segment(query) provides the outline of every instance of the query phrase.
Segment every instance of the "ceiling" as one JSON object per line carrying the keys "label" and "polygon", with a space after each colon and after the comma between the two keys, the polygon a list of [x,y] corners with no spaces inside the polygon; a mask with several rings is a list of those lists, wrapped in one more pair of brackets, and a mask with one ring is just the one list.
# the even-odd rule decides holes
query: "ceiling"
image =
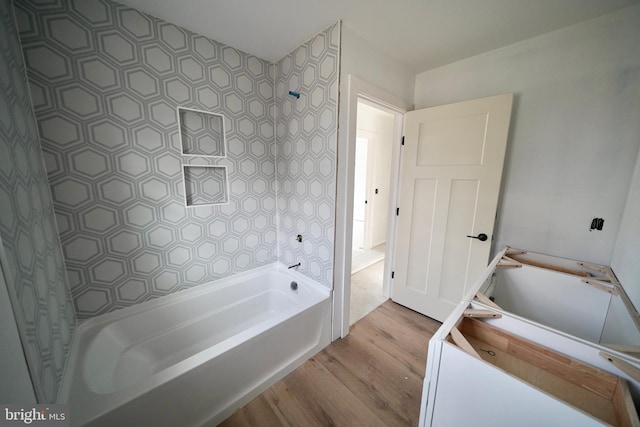
{"label": "ceiling", "polygon": [[322,30],[338,20],[343,20],[343,25],[413,72],[417,73],[583,21],[635,4],[640,4],[640,0],[118,0],[122,3],[267,60],[275,62]]}

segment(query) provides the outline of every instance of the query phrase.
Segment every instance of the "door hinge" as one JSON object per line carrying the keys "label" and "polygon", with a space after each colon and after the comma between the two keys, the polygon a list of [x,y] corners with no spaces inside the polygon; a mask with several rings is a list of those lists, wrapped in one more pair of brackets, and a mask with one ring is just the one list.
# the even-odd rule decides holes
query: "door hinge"
{"label": "door hinge", "polygon": [[396,272],[392,271],[391,276],[392,279],[394,279],[395,273]]}
{"label": "door hinge", "polygon": [[397,207],[396,212],[396,216],[399,216],[399,207]]}
{"label": "door hinge", "polygon": [[402,136],[401,143],[402,146],[406,145],[405,144],[405,138],[406,137]]}

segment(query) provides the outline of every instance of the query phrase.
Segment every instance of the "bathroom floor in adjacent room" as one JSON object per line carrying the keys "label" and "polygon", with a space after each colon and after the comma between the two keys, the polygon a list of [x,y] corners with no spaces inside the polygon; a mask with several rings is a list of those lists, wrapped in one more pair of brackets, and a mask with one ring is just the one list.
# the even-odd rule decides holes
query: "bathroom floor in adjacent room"
{"label": "bathroom floor in adjacent room", "polygon": [[354,325],[346,338],[337,340],[222,423],[223,427],[246,426],[409,426],[418,424],[422,388],[427,354],[427,342],[441,323],[401,306],[389,300]]}
{"label": "bathroom floor in adjacent room", "polygon": [[384,265],[384,259],[352,275],[351,280],[350,313],[350,325],[352,325],[388,299],[382,294]]}
{"label": "bathroom floor in adjacent room", "polygon": [[385,243],[370,249],[358,249],[354,248],[352,252],[352,266],[350,308],[350,325],[352,325],[385,301],[388,299],[382,293],[384,276]]}
{"label": "bathroom floor in adjacent room", "polygon": [[385,251],[386,247],[385,244],[382,244],[370,249],[353,249],[352,254],[352,267],[351,271],[352,275],[380,261],[385,259]]}

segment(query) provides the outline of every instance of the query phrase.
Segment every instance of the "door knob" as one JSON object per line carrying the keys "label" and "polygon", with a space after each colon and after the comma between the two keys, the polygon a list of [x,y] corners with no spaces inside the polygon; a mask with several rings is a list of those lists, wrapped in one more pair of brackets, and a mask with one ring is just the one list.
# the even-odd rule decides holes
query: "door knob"
{"label": "door knob", "polygon": [[477,239],[481,241],[486,241],[488,238],[487,234],[481,233],[477,235],[479,236],[473,236],[467,235],[467,237]]}

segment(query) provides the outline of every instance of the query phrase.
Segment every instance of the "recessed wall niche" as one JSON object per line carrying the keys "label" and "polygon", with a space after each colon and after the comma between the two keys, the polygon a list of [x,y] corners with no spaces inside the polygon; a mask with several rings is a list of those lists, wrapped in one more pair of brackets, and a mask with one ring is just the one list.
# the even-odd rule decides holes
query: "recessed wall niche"
{"label": "recessed wall niche", "polygon": [[219,205],[228,203],[229,199],[227,172],[226,166],[221,166],[183,165],[183,169],[185,190],[185,202],[187,207]]}
{"label": "recessed wall niche", "polygon": [[226,158],[226,143],[224,125],[224,115],[179,107],[178,112],[182,153],[183,156],[211,157],[220,158]]}
{"label": "recessed wall niche", "polygon": [[[226,158],[226,142],[224,124],[224,116],[220,114],[191,109],[178,106],[178,114],[181,144],[181,153],[183,157],[192,157],[217,159]],[[227,170],[225,166],[203,165],[196,165],[184,164],[183,171],[185,206],[191,207],[219,205],[228,203],[229,198]]]}

